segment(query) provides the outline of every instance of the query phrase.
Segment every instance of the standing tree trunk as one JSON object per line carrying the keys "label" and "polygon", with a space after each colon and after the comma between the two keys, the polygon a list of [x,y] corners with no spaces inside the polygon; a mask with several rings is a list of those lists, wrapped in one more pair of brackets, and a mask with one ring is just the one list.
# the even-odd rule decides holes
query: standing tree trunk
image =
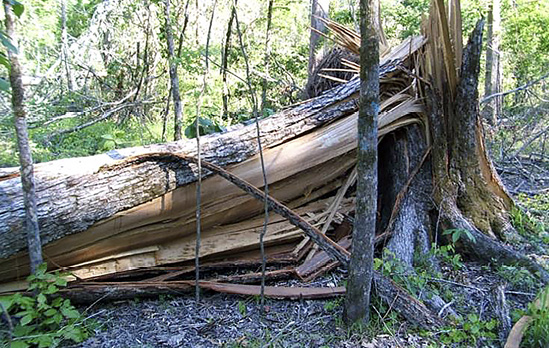
{"label": "standing tree trunk", "polygon": [[235,9],[239,1],[235,0],[234,5],[232,8],[230,17],[227,28],[225,42],[222,55],[222,65],[221,70],[223,85],[222,99],[223,103],[223,116],[225,119],[229,119],[228,111],[229,97],[230,97],[229,92],[227,78],[228,58],[230,47],[232,28],[235,15]]}
{"label": "standing tree trunk", "polygon": [[[9,59],[11,67],[9,75],[12,93],[12,106],[18,146],[20,165],[20,170],[25,210],[25,229],[26,229],[31,271],[33,273],[43,261],[41,247],[40,235],[38,223],[33,164],[28,135],[26,119],[26,112],[24,106],[24,91],[22,83],[22,71],[20,63],[18,59],[18,53],[8,50]],[[9,1],[4,1],[6,34],[14,44],[15,42],[15,16]]]}
{"label": "standing tree trunk", "polygon": [[312,0],[311,13],[311,28],[315,30],[311,30],[309,51],[308,76],[311,77],[316,66],[317,62],[316,50],[320,39],[320,34],[315,31],[326,32],[326,27],[322,21],[318,18],[327,18],[327,15],[330,3],[330,0]]}
{"label": "standing tree trunk", "polygon": [[177,66],[175,62],[174,45],[170,16],[170,0],[165,0],[165,27],[167,44],[168,48],[169,70],[171,85],[172,95],[174,103],[174,111],[175,115],[174,122],[174,138],[176,141],[182,139],[182,107],[179,88],[179,82],[177,72]]}
{"label": "standing tree trunk", "polygon": [[66,0],[60,0],[61,12],[61,28],[62,32],[61,36],[62,44],[61,50],[62,54],[62,60],[64,65],[67,81],[67,87],[70,92],[72,92],[74,87],[73,79],[69,65],[68,48],[67,20],[66,5]]}
{"label": "standing tree trunk", "polygon": [[[500,11],[500,0],[494,0],[490,6],[487,19],[487,36],[486,59],[485,88],[485,97],[501,92],[501,71],[499,51],[500,39],[501,18]],[[501,112],[502,104],[502,97],[496,97],[487,103],[483,110],[483,117],[491,126],[496,126],[498,116]]]}
{"label": "standing tree trunk", "polygon": [[262,86],[262,95],[260,109],[263,114],[266,102],[267,88],[267,84],[268,84],[267,80],[269,73],[269,67],[270,45],[270,32],[272,19],[273,0],[269,0],[268,6],[267,17],[267,26],[266,31],[265,50],[264,62],[265,66],[265,75],[263,79]]}
{"label": "standing tree trunk", "polygon": [[374,240],[376,229],[378,161],[377,146],[377,122],[379,106],[379,41],[375,23],[377,4],[375,0],[360,0],[360,7],[361,47],[360,52],[360,71],[361,83],[359,107],[358,132],[358,147],[356,209],[353,235],[351,259],[349,267],[349,274],[345,305],[345,318],[348,323],[360,322],[367,323],[369,319],[370,290],[373,273]]}

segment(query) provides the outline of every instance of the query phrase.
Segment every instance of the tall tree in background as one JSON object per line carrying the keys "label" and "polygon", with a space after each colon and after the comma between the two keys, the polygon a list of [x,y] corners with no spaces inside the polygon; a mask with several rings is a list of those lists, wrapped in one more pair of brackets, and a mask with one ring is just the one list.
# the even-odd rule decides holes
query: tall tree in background
{"label": "tall tree in background", "polygon": [[[501,79],[500,48],[500,35],[501,27],[500,0],[492,0],[492,4],[489,7],[487,22],[487,34],[486,57],[485,90],[485,97],[498,93],[501,89]],[[487,102],[483,110],[483,116],[486,121],[494,127],[497,123],[497,117],[500,113],[502,108],[502,97],[496,97]]]}
{"label": "tall tree in background", "polygon": [[[25,211],[25,227],[26,229],[31,271],[33,273],[43,261],[42,256],[40,235],[38,223],[33,164],[32,156],[29,141],[26,118],[26,112],[24,106],[24,91],[22,81],[22,71],[18,56],[17,48],[8,49],[9,62],[10,64],[9,74],[11,89],[12,103],[19,155],[21,180],[23,191]],[[6,34],[11,42],[15,44],[15,25],[16,17],[10,1],[4,1],[5,19]],[[22,13],[22,5],[16,3],[18,16]]]}
{"label": "tall tree in background", "polygon": [[269,61],[270,51],[270,33],[272,21],[273,0],[269,0],[268,4],[267,19],[266,38],[265,42],[264,67],[265,71],[265,75],[262,82],[262,95],[260,109],[263,114],[266,102],[267,88],[267,84],[268,86],[267,80],[269,73],[269,65],[270,59]]}
{"label": "tall tree in background", "polygon": [[230,18],[227,27],[225,38],[225,42],[222,53],[222,65],[221,70],[223,85],[222,95],[223,107],[223,117],[227,119],[229,118],[228,111],[229,97],[228,78],[227,74],[228,64],[228,58],[230,50],[231,38],[233,23],[235,15],[236,7],[239,1],[235,0],[231,10]]}
{"label": "tall tree in background", "polygon": [[174,43],[170,17],[170,0],[165,0],[165,30],[168,49],[169,69],[172,96],[174,104],[174,111],[175,115],[174,122],[174,140],[182,140],[182,125],[183,121],[182,112],[182,108],[177,70],[177,65],[175,61],[174,47]]}
{"label": "tall tree in background", "polygon": [[74,84],[70,66],[69,64],[68,47],[67,19],[67,0],[60,0],[61,22],[61,55],[65,70],[67,82],[67,87],[70,92],[73,92]]}
{"label": "tall tree in background", "polygon": [[311,28],[312,28],[310,36],[309,54],[308,73],[310,78],[316,66],[317,62],[317,57],[316,52],[319,40],[320,40],[320,35],[318,32],[326,32],[326,27],[322,21],[318,18],[327,18],[330,2],[330,0],[312,0],[311,11]]}
{"label": "tall tree in background", "polygon": [[361,86],[360,91],[358,129],[358,148],[356,210],[352,244],[352,250],[345,304],[345,318],[348,323],[361,322],[366,323],[369,319],[369,310],[371,283],[373,272],[374,239],[376,228],[378,159],[377,148],[377,133],[378,129],[377,120],[379,109],[379,43],[378,32],[376,23],[378,19],[377,13],[378,5],[377,0],[360,0],[360,27],[361,31],[360,70]]}

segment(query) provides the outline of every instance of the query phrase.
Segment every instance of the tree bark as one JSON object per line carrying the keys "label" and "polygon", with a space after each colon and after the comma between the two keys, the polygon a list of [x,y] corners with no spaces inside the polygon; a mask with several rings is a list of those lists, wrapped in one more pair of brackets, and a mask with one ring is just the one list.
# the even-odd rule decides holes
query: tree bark
{"label": "tree bark", "polygon": [[348,323],[360,322],[366,324],[369,320],[370,291],[373,273],[374,239],[376,230],[378,182],[377,123],[379,108],[379,40],[375,24],[377,20],[376,9],[379,5],[373,0],[361,0],[360,5],[360,25],[361,29],[360,68],[361,87],[359,105],[357,177],[357,183],[355,217],[352,246],[352,254],[350,263],[346,298],[345,303],[345,318]]}
{"label": "tree bark", "polygon": [[67,87],[70,92],[72,92],[74,87],[73,78],[69,65],[68,46],[67,19],[66,0],[60,0],[61,20],[61,42],[62,46],[61,49],[62,55],[62,59],[64,66],[66,75],[67,83]]}
{"label": "tree bark", "polygon": [[[152,163],[108,173],[99,172],[100,167],[130,156],[154,152],[172,152],[196,156],[196,145],[194,140],[138,148],[129,148],[112,151],[105,154],[82,158],[76,158],[44,163],[37,166],[38,215],[44,243],[49,243],[66,236],[84,231],[96,223],[124,210],[140,205],[196,180],[196,168],[187,166],[158,166]],[[262,143],[266,151],[288,140],[317,128],[325,124],[353,114],[357,110],[353,97],[360,87],[357,80],[336,89],[319,98],[260,121],[262,133]],[[22,220],[24,216],[23,193],[14,169],[2,171],[6,174],[0,177],[0,191],[3,197],[0,202],[0,258],[5,258],[23,249],[26,243],[16,231],[23,230]],[[230,132],[202,137],[202,146],[203,159],[221,166],[225,166],[245,161],[258,153],[254,125],[236,127]]]}
{"label": "tree bark", "polygon": [[428,92],[429,110],[428,114],[433,144],[433,179],[436,184],[433,194],[433,198],[438,210],[440,224],[436,226],[437,230],[450,229],[467,229],[475,238],[464,238],[456,245],[459,251],[485,261],[524,266],[541,277],[544,282],[549,282],[549,273],[533,260],[501,243],[518,238],[516,233],[509,220],[509,212],[515,203],[508,194],[494,168],[485,148],[483,129],[478,106],[478,81],[482,40],[482,30],[484,21],[479,21],[469,40],[468,44],[464,51],[459,81],[455,98],[440,95],[434,96]]}
{"label": "tree bark", "polygon": [[[11,67],[9,74],[12,96],[12,103],[19,155],[23,202],[24,222],[24,228],[19,229],[26,232],[28,249],[30,261],[30,269],[33,274],[42,262],[42,256],[40,234],[38,219],[32,155],[29,142],[26,119],[26,111],[24,105],[24,90],[21,79],[22,75],[22,69],[18,57],[18,53],[8,50],[8,54]],[[15,15],[8,1],[4,1],[5,21],[6,33],[12,43],[16,44],[15,27]]]}
{"label": "tree bark", "polygon": [[266,33],[265,48],[264,61],[265,71],[265,75],[262,82],[262,93],[260,109],[263,114],[265,108],[267,96],[267,87],[268,83],[267,80],[269,76],[270,51],[270,34],[272,18],[273,0],[269,0],[267,14],[267,24]]}
{"label": "tree bark", "polygon": [[[491,95],[501,92],[501,72],[499,46],[500,46],[500,35],[501,27],[500,0],[493,0],[489,8],[487,19],[487,34],[486,57],[485,82],[485,98]],[[502,106],[502,97],[496,97],[487,102],[482,112],[485,120],[492,126],[496,126],[498,115],[500,115]]]}
{"label": "tree bark", "polygon": [[322,21],[317,18],[327,18],[327,14],[329,9],[330,1],[332,0],[312,0],[311,11],[311,28],[316,30],[311,30],[310,39],[309,52],[308,75],[310,78],[312,75],[317,63],[317,56],[316,52],[319,40],[320,40],[320,34],[315,31],[324,32],[326,31],[326,27]]}
{"label": "tree bark", "polygon": [[178,141],[182,139],[182,125],[183,123],[182,106],[179,88],[179,81],[177,71],[177,65],[175,61],[174,44],[170,15],[170,0],[164,0],[165,10],[165,26],[167,45],[168,49],[169,69],[172,96],[174,104],[174,140]]}
{"label": "tree bark", "polygon": [[225,38],[225,44],[223,48],[222,61],[221,68],[223,87],[222,99],[223,103],[223,117],[227,119],[229,118],[229,100],[230,94],[229,92],[227,70],[228,68],[228,57],[230,49],[231,41],[232,28],[235,15],[236,11],[236,6],[239,0],[235,0],[234,5],[232,8],[230,18],[227,27]]}

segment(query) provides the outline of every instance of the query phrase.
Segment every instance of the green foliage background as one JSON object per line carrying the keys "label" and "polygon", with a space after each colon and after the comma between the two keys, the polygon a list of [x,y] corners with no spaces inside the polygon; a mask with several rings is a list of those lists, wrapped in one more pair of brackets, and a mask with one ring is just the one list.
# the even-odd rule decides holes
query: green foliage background
{"label": "green foliage background", "polygon": [[[27,76],[35,82],[27,86],[27,106],[34,160],[40,162],[67,157],[93,155],[118,148],[173,140],[173,106],[167,106],[169,88],[167,52],[165,37],[163,2],[121,0],[106,2],[95,0],[67,0],[67,20],[69,68],[76,84],[72,90],[68,89],[65,67],[60,60],[62,32],[59,0],[28,0],[18,25],[19,39],[16,43],[23,55],[22,62]],[[295,0],[275,0],[271,36],[271,50],[265,116],[299,100],[300,92],[306,81],[309,46],[309,2]],[[502,0],[503,33],[501,50],[504,70],[504,89],[510,89],[544,75],[549,58],[549,0]],[[223,131],[226,127],[252,118],[247,85],[242,80],[245,76],[245,67],[234,26],[228,57],[229,80],[227,86],[223,85],[219,68],[230,14],[230,2],[220,2],[216,7],[209,50],[211,58],[207,90],[204,96],[201,118],[212,125],[204,128],[204,132]],[[203,74],[206,37],[213,1],[190,2],[188,23],[177,62],[184,115],[184,128],[196,121],[196,106]],[[265,71],[264,58],[267,0],[251,0],[239,2],[238,11],[245,48],[250,60],[253,86],[259,100]],[[409,36],[419,34],[422,17],[428,13],[429,0],[381,0],[382,21],[389,41],[394,44]],[[18,162],[8,94],[2,93],[0,100],[0,167],[16,166]],[[479,17],[486,15],[489,0],[462,0],[464,40]],[[351,27],[357,26],[358,5],[345,0],[332,0],[329,12],[331,17]],[[116,111],[107,119],[77,132],[56,136],[56,132],[72,128],[98,118],[139,87],[138,94],[124,101],[137,104]],[[177,48],[184,19],[185,0],[174,0],[171,16]],[[505,99],[509,115],[534,114],[524,106],[524,94]],[[224,89],[230,94],[228,114],[223,116],[222,97]],[[167,111],[168,117],[163,137],[163,118]],[[2,68],[0,77],[7,79],[7,69]],[[325,51],[333,44],[325,40]],[[538,91],[542,96],[548,92],[540,87]],[[187,130],[187,136],[194,136],[194,131]]]}

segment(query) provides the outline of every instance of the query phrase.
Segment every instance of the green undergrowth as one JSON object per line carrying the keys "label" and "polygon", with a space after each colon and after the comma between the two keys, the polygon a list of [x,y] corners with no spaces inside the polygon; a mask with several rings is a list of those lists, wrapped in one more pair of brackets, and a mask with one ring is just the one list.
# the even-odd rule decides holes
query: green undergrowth
{"label": "green undergrowth", "polygon": [[532,320],[525,333],[522,342],[521,347],[526,348],[549,347],[549,287],[545,287],[539,294],[536,301],[529,304],[526,314],[530,316]]}
{"label": "green undergrowth", "polygon": [[549,194],[542,194],[534,196],[528,196],[524,194],[520,194],[516,197],[518,205],[511,210],[510,214],[511,220],[513,225],[520,235],[534,242],[541,242],[545,244],[549,244]]}
{"label": "green undergrowth", "polygon": [[65,274],[46,272],[46,265],[44,262],[35,273],[27,278],[29,285],[27,291],[29,295],[18,293],[0,297],[3,320],[4,331],[0,336],[0,347],[20,348],[33,347],[57,347],[63,342],[81,342],[88,338],[92,330],[93,322],[85,318],[71,303],[68,299],[64,299],[58,295],[60,289],[66,286]]}

